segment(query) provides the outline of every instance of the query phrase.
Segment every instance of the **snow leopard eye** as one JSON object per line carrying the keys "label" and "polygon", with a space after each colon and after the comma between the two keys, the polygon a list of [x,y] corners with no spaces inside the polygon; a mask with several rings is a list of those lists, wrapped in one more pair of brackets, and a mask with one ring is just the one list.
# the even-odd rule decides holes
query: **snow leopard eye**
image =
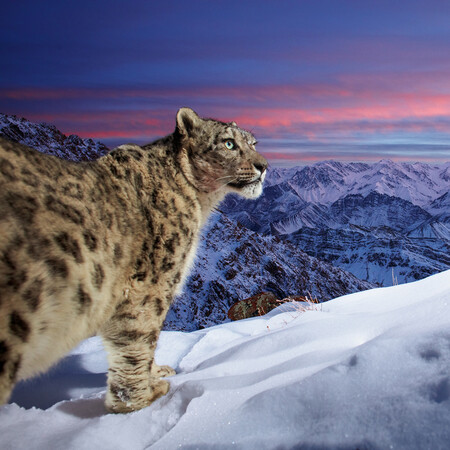
{"label": "snow leopard eye", "polygon": [[225,145],[227,149],[231,150],[235,148],[235,145],[233,140],[227,140],[226,142],[225,140]]}

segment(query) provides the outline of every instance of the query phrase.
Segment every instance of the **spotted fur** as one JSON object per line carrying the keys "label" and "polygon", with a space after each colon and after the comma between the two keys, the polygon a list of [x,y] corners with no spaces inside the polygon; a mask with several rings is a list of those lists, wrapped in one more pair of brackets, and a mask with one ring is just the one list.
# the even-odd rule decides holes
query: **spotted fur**
{"label": "spotted fur", "polygon": [[199,118],[191,109],[183,108],[178,113],[174,133],[147,146],[123,145],[93,163],[72,163],[5,140],[0,140],[0,404],[7,401],[15,382],[46,370],[81,340],[97,333],[102,336],[109,360],[108,387],[105,405],[110,412],[127,412],[145,407],[168,391],[169,383],[159,378],[175,373],[169,366],[158,366],[154,361],[154,351],[167,311],[187,274],[195,253],[200,230],[211,211],[229,192],[236,192],[248,198],[255,198],[261,193],[267,162],[255,150],[255,137],[234,124]]}

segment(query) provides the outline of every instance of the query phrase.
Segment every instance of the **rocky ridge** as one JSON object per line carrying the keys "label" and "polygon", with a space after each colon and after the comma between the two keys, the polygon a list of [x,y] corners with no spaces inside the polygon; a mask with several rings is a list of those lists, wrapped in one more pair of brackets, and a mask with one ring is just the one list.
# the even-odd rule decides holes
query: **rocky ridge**
{"label": "rocky ridge", "polygon": [[181,294],[173,305],[166,321],[166,329],[178,330],[182,322],[184,331],[208,327],[228,320],[227,315],[229,308],[236,302],[260,292],[268,291],[274,293],[276,297],[282,299],[290,296],[304,295],[322,302],[350,293],[375,287],[372,283],[362,281],[350,273],[306,254],[295,245],[276,236],[264,235],[254,232],[219,213],[215,213],[204,231],[195,264]]}
{"label": "rocky ridge", "polygon": [[23,118],[19,118],[13,115],[7,115],[0,113],[0,136],[5,138],[31,147],[43,152],[57,156],[61,158],[76,161],[82,161],[95,159],[107,153],[109,150],[103,143],[90,139],[83,139],[76,135],[67,136],[60,132],[55,126],[43,123],[33,123]]}

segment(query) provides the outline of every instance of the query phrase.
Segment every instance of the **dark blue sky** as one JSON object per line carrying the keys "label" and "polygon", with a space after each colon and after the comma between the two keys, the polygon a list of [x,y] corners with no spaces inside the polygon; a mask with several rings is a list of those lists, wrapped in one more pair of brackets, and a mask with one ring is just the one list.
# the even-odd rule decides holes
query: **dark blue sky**
{"label": "dark blue sky", "polygon": [[54,124],[67,134],[74,133],[101,140],[109,145],[132,141],[142,143],[173,131],[175,111],[182,106],[192,106],[200,115],[235,121],[256,133],[262,150],[274,164],[301,164],[323,159],[359,160],[370,161],[379,159],[441,161],[450,160],[450,1],[321,1],[144,1],[58,1],[29,1],[5,2],[0,17],[0,111]]}

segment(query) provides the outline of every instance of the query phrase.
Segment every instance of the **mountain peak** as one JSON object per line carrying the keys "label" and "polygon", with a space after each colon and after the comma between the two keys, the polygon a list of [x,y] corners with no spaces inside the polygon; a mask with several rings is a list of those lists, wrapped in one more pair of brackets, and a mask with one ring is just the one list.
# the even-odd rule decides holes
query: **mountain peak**
{"label": "mountain peak", "polygon": [[53,125],[42,123],[33,123],[24,118],[20,118],[14,115],[8,115],[0,113],[0,136],[15,142],[23,144],[45,153],[51,154],[58,157],[75,161],[92,160],[107,153],[109,150],[103,143],[94,141],[91,139],[85,139],[73,134],[68,137],[62,133]]}

